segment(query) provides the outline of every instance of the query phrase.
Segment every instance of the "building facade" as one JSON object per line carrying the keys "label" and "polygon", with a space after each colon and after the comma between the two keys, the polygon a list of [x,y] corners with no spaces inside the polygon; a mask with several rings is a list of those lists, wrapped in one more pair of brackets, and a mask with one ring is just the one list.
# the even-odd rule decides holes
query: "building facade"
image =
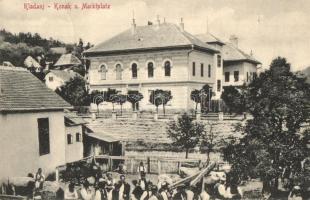
{"label": "building facade", "polygon": [[[156,108],[150,103],[150,95],[154,90],[159,89],[170,91],[173,97],[166,107],[168,109],[182,109],[186,110],[194,108],[194,103],[190,98],[191,91],[195,89],[200,89],[206,84],[210,85],[213,89],[215,97],[219,98],[221,91],[221,86],[217,91],[217,80],[222,79],[222,75],[218,75],[223,69],[221,57],[217,57],[218,50],[199,40],[184,30],[184,25],[182,22],[179,27],[173,24],[163,23],[158,22],[156,25],[140,26],[136,26],[133,22],[132,28],[84,52],[84,56],[90,61],[89,76],[89,86],[91,90],[98,90],[105,91],[109,88],[114,89],[125,95],[129,90],[139,91],[144,97],[139,104],[140,109],[149,110]],[[125,108],[131,108],[131,103],[126,103]]]}
{"label": "building facade", "polygon": [[46,175],[54,171],[56,166],[65,164],[66,160],[65,150],[66,146],[64,119],[64,109],[72,107],[60,97],[50,90],[38,79],[25,69],[12,67],[6,67],[0,66],[0,129],[1,137],[0,144],[1,148],[0,152],[2,160],[4,164],[0,165],[0,178],[5,178],[15,176],[26,176],[29,172],[34,172],[41,167]]}
{"label": "building facade", "polygon": [[218,75],[222,74],[222,87],[229,86],[240,86],[249,84],[257,75],[258,68],[261,63],[253,57],[252,53],[247,54],[241,50],[238,46],[238,39],[234,34],[229,38],[229,42],[223,42],[219,39],[210,33],[208,32],[204,34],[195,35],[196,37],[210,45],[219,50],[220,52],[219,56],[221,56],[223,60],[223,70]]}
{"label": "building facade", "polygon": [[45,79],[45,83],[47,87],[54,91],[58,88],[62,86],[68,81],[71,79],[72,79],[77,76],[84,78],[77,73],[71,70],[51,70],[46,74]]}

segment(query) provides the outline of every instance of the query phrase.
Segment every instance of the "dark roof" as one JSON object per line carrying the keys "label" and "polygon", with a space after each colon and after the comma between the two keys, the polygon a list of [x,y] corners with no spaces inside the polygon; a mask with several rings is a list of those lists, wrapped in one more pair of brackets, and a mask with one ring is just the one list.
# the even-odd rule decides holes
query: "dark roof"
{"label": "dark roof", "polygon": [[65,82],[69,81],[70,79],[75,77],[78,76],[82,78],[84,78],[81,75],[71,70],[66,71],[64,70],[50,70],[50,72],[46,74],[52,73],[53,74],[57,77],[64,81]]}
{"label": "dark roof", "polygon": [[0,66],[0,111],[16,111],[39,110],[61,110],[65,108],[71,108],[73,107],[54,92],[46,87],[41,81],[25,69],[17,67],[8,67]]}
{"label": "dark roof", "polygon": [[211,46],[205,43],[189,33],[180,29],[177,25],[168,23],[162,23],[164,24],[157,25],[137,26],[134,34],[133,35],[131,28],[91,48],[84,52],[85,55],[89,55],[93,53],[97,53],[101,52],[105,53],[109,52],[130,51],[138,50],[155,49],[173,48],[182,47],[195,47],[198,49],[213,52],[219,52]]}
{"label": "dark roof", "polygon": [[206,42],[207,43],[217,43],[221,45],[222,45],[226,44],[223,42],[218,38],[212,34],[208,32],[209,33],[195,35],[196,37],[202,41]]}
{"label": "dark roof", "polygon": [[59,66],[74,65],[78,65],[82,64],[81,62],[77,57],[70,53],[71,54],[66,54],[62,55],[54,65],[55,66]]}
{"label": "dark roof", "polygon": [[78,116],[77,114],[73,112],[65,111],[65,121],[66,125],[71,126],[73,126],[86,124],[89,123],[83,119],[84,118]]}
{"label": "dark roof", "polygon": [[261,62],[257,60],[252,56],[247,54],[238,48],[234,45],[230,43],[226,43],[223,47],[222,52],[223,60],[226,61],[245,61],[250,62],[256,64],[261,64]]}
{"label": "dark roof", "polygon": [[108,143],[119,142],[119,140],[113,137],[102,132],[86,132],[86,135],[93,138],[103,141]]}

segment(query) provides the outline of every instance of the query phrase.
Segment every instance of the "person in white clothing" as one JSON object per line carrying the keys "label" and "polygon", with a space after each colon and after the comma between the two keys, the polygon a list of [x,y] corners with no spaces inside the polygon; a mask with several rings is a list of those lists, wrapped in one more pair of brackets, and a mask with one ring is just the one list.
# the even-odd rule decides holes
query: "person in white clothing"
{"label": "person in white clothing", "polygon": [[82,199],[83,200],[93,200],[93,199],[95,196],[95,190],[91,187],[90,186],[88,181],[86,179],[85,182],[84,181],[83,186],[80,192]]}
{"label": "person in white clothing", "polygon": [[78,195],[74,185],[74,183],[69,183],[68,188],[65,190],[64,195],[64,199],[67,200],[76,200],[78,199]]}

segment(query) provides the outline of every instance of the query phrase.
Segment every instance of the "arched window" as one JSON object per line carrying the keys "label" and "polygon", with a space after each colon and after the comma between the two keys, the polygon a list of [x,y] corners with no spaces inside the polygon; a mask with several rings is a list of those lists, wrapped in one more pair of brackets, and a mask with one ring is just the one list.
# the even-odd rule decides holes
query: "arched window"
{"label": "arched window", "polygon": [[166,61],[164,64],[165,76],[171,76],[171,65],[170,61]]}
{"label": "arched window", "polygon": [[148,69],[148,77],[151,78],[154,76],[154,66],[153,62],[149,62],[147,65]]}
{"label": "arched window", "polygon": [[138,76],[137,71],[137,64],[135,63],[133,63],[131,67],[132,69],[132,78],[137,78],[137,74]]}
{"label": "arched window", "polygon": [[121,80],[122,78],[122,69],[120,64],[117,64],[116,67],[116,80]]}
{"label": "arched window", "polygon": [[107,69],[105,65],[101,65],[100,68],[99,73],[100,71],[101,80],[106,80],[106,75]]}

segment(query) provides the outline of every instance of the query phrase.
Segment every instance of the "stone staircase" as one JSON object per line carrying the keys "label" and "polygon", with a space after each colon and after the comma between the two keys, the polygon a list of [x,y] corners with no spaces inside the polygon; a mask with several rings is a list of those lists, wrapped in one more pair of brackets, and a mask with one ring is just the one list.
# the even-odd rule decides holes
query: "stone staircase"
{"label": "stone staircase", "polygon": [[[148,119],[144,117],[136,120],[121,117],[117,117],[117,121],[109,118],[99,118],[94,121],[87,119],[88,123],[87,126],[95,132],[99,132],[110,137],[113,137],[121,141],[126,142],[126,146],[137,150],[143,148],[155,150],[159,150],[166,147],[169,148],[174,148],[169,146],[172,141],[168,136],[166,132],[167,125],[172,120],[168,119],[162,119],[155,121],[152,119]],[[209,131],[211,125],[213,131],[214,137],[214,141],[218,143],[222,140],[224,140],[230,136],[237,136],[241,133],[234,133],[234,126],[237,122],[231,120],[217,121],[205,120],[207,121],[200,121],[205,124],[206,131]]]}

